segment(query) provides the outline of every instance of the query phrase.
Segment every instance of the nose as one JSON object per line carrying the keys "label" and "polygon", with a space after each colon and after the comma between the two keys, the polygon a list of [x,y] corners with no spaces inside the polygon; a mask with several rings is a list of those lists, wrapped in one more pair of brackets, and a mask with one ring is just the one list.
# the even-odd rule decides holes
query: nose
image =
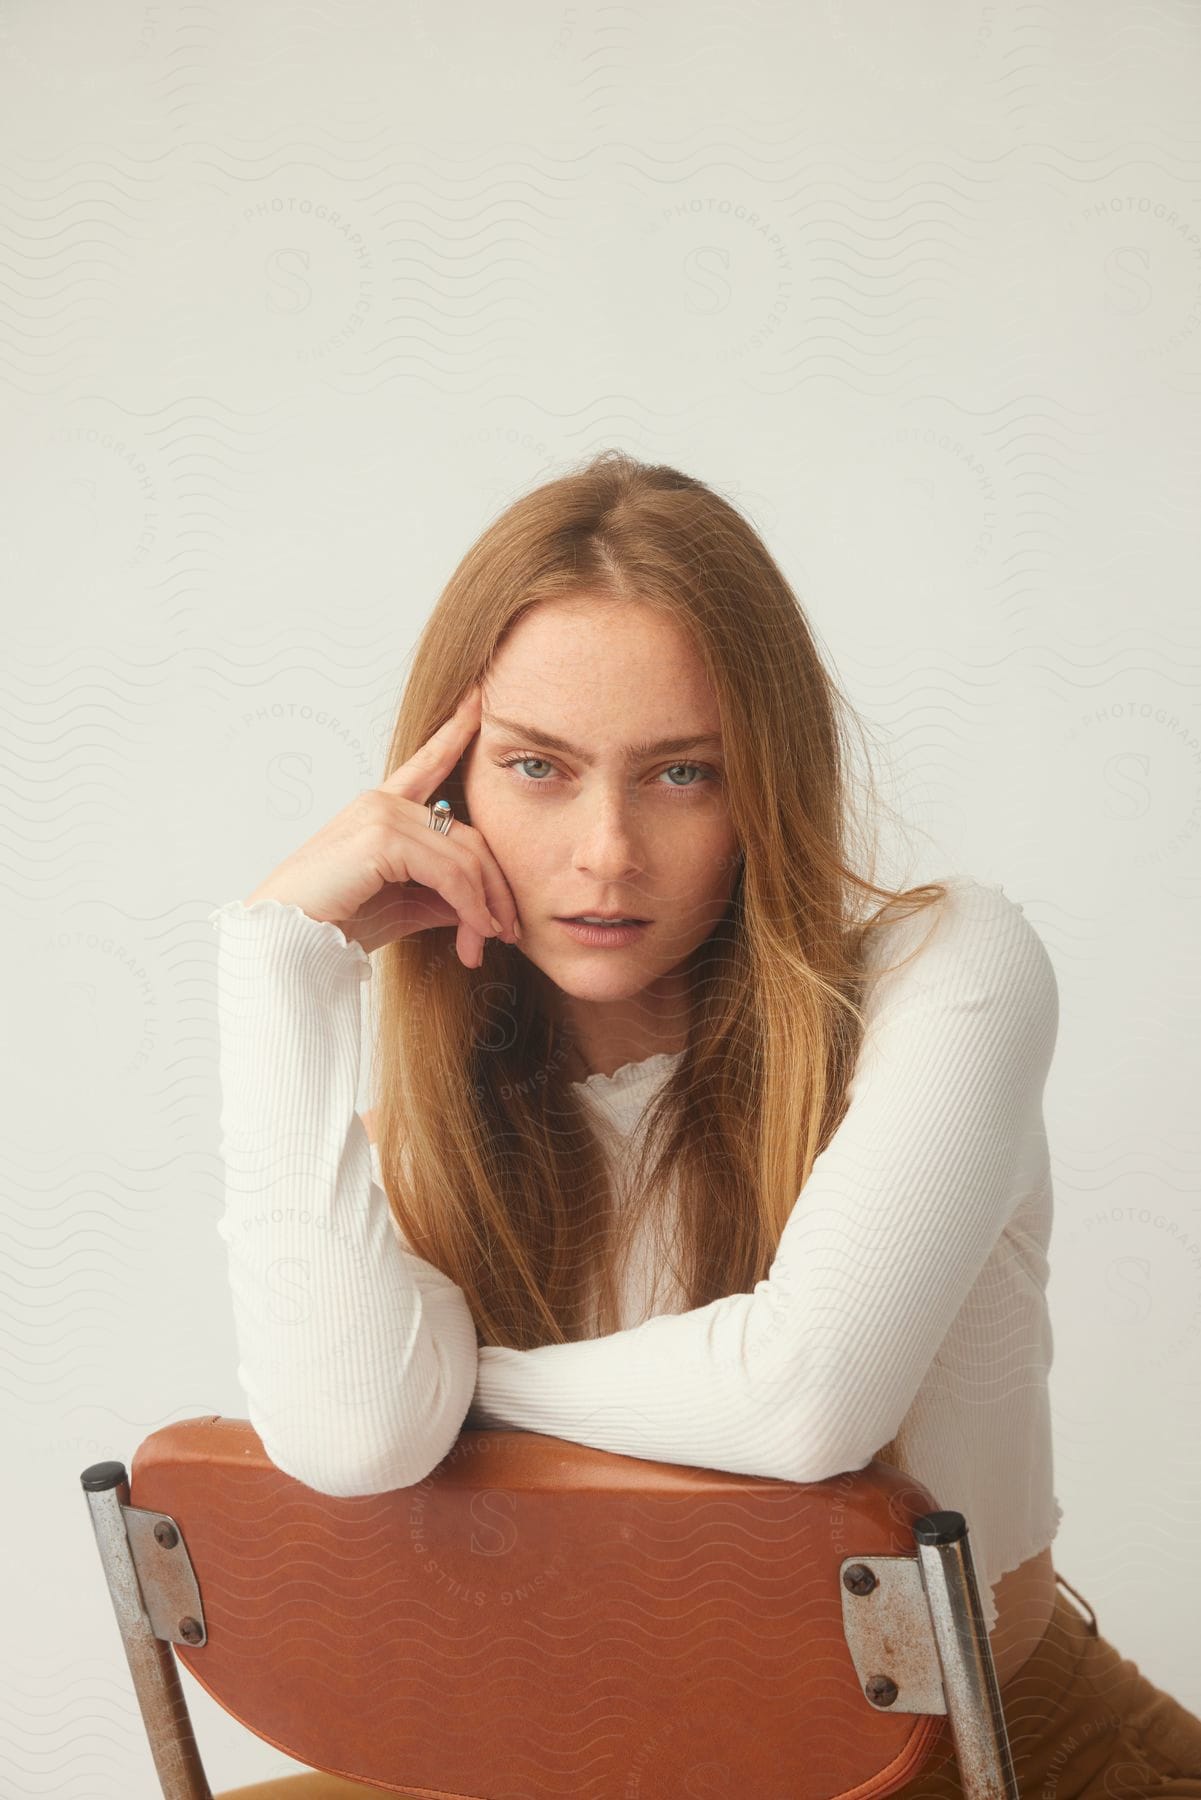
{"label": "nose", "polygon": [[637,802],[608,797],[596,803],[577,841],[574,854],[574,866],[598,884],[615,884],[636,880],[645,869],[645,854],[641,844],[643,828],[637,817]]}

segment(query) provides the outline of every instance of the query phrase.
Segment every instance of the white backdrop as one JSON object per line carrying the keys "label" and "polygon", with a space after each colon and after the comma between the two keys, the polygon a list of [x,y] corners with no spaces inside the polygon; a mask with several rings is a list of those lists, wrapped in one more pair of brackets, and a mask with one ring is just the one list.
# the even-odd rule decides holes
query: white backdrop
{"label": "white backdrop", "polygon": [[[926,844],[920,874],[962,869],[1004,886],[1043,935],[1059,975],[1062,1024],[1046,1102],[1057,1194],[1052,1287],[1059,1569],[1095,1605],[1103,1634],[1191,1709],[1201,1711],[1200,1209],[1197,1048],[1201,654],[1196,609],[1201,429],[1201,9],[1195,1],[1037,6],[870,1],[598,8],[460,0],[296,7],[231,0],[12,0],[0,11],[0,356],[5,634],[5,1306],[8,1582],[0,1706],[3,1795],[98,1800],[158,1793],[77,1479],[88,1462],[131,1456],[148,1431],[208,1411],[242,1416],[219,1214],[213,906],[244,893],[379,772],[410,649],[439,589],[466,546],[508,499],[611,443],[703,476],[748,512],[785,568],[854,701],[890,749],[894,803]],[[227,1718],[184,1677],[214,1790],[296,1766]]]}

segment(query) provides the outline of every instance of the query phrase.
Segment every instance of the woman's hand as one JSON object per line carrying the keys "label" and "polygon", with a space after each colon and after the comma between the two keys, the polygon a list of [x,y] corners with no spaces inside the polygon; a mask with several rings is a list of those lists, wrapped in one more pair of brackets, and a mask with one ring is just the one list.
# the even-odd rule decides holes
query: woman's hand
{"label": "woman's hand", "polygon": [[476,683],[455,712],[411,758],[376,787],[362,793],[280,864],[244,903],[270,898],[297,905],[314,919],[334,922],[367,952],[422,930],[457,922],[456,949],[465,966],[479,967],[487,937],[500,934],[515,943],[517,912],[512,893],[486,841],[474,827],[457,819],[447,834],[429,828],[426,802],[459,762],[480,724],[481,687]]}

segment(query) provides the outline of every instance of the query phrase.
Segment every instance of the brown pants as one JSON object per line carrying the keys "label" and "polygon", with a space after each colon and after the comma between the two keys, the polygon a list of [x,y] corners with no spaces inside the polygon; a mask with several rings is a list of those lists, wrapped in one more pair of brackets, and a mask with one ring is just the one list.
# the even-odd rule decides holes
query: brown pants
{"label": "brown pants", "polygon": [[[1000,1693],[1021,1800],[1154,1800],[1171,1796],[1201,1800],[1201,1720],[1150,1681],[1099,1634],[1096,1615],[1081,1596],[1088,1618],[1060,1590],[1047,1632],[1029,1659]],[[940,1769],[899,1789],[892,1800],[964,1800],[953,1758]]]}
{"label": "brown pants", "polygon": [[[1088,1618],[1060,1592],[1047,1632],[1032,1655],[1001,1693],[1020,1796],[1031,1800],[1201,1800],[1201,1720],[1141,1675],[1137,1667],[1100,1636],[1091,1607]],[[311,1772],[226,1791],[215,1800],[360,1800],[387,1790]],[[964,1800],[953,1758],[943,1768],[896,1791],[893,1800]]]}

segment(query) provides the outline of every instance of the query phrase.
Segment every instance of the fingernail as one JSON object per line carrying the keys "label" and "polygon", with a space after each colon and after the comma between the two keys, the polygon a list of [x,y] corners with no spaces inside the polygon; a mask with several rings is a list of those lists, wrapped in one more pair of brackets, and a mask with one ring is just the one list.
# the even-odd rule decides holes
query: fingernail
{"label": "fingernail", "polygon": [[494,932],[500,936],[503,932],[503,927],[500,921],[494,915],[489,915]]}
{"label": "fingernail", "polygon": [[522,936],[522,929],[519,921],[515,919],[514,926],[514,933],[516,938],[520,939]]}

